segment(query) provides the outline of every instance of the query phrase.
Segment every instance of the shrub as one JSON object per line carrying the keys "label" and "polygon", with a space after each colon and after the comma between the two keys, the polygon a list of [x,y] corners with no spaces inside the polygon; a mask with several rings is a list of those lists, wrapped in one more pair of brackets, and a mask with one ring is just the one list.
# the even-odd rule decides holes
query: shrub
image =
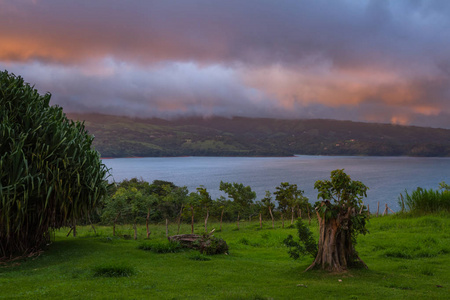
{"label": "shrub", "polygon": [[302,256],[309,255],[314,258],[317,256],[318,248],[317,244],[313,237],[312,233],[307,226],[303,223],[301,219],[299,218],[296,223],[297,230],[298,232],[299,242],[295,241],[294,240],[292,235],[290,235],[282,242],[289,248],[288,252],[291,258],[296,259]]}

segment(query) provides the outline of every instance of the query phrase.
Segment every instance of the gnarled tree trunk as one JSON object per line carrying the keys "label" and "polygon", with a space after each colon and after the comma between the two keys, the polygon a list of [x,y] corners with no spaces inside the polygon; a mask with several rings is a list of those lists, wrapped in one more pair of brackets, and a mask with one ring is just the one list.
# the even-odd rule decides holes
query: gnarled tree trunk
{"label": "gnarled tree trunk", "polygon": [[321,217],[317,211],[317,215],[319,223],[320,232],[318,248],[318,253],[314,261],[306,270],[307,271],[317,267],[334,272],[341,272],[346,270],[350,265],[360,264],[366,268],[367,266],[358,256],[354,248],[351,235],[351,215],[356,213],[355,209],[350,208],[346,211],[341,211],[335,218],[331,217],[327,219]]}

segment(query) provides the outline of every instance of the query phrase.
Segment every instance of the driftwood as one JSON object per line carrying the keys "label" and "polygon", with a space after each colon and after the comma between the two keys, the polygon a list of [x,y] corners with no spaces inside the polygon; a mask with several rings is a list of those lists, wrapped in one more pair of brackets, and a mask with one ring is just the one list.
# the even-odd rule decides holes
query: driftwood
{"label": "driftwood", "polygon": [[216,238],[211,234],[216,230],[212,230],[209,234],[202,235],[192,234],[185,234],[170,236],[168,237],[169,241],[174,242],[178,242],[182,246],[187,248],[199,250],[201,253],[210,254],[221,254],[228,253],[228,246],[224,240]]}

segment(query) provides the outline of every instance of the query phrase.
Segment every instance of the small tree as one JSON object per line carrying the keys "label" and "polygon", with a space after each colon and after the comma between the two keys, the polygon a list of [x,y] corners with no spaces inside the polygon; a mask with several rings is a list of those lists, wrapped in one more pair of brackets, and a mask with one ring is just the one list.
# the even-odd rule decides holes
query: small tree
{"label": "small tree", "polygon": [[265,208],[268,209],[269,212],[272,220],[272,226],[273,230],[275,228],[274,223],[273,209],[275,208],[275,204],[272,201],[272,197],[270,191],[266,191],[266,195],[265,196],[262,200],[262,202]]}
{"label": "small tree", "polygon": [[307,198],[303,197],[304,191],[298,189],[297,184],[290,184],[287,182],[281,182],[280,186],[276,187],[277,191],[273,193],[276,195],[276,199],[278,203],[278,208],[280,209],[282,220],[282,226],[284,229],[284,217],[287,211],[291,209],[291,224],[293,224],[295,211],[295,207],[300,203],[303,203],[305,198],[307,202]]}
{"label": "small tree", "polygon": [[225,211],[225,210],[229,205],[230,207],[230,200],[227,200],[225,197],[221,196],[214,202],[214,206],[219,209],[220,213],[220,232],[222,229],[223,216]]}
{"label": "small tree", "polygon": [[244,209],[249,207],[250,204],[254,201],[256,197],[256,192],[252,191],[250,186],[244,186],[241,182],[240,184],[236,183],[227,183],[220,181],[220,190],[228,194],[228,197],[233,200],[238,213],[237,222],[237,228],[239,229],[240,212]]}
{"label": "small tree", "polygon": [[[115,235],[115,230],[116,224],[119,220],[123,222],[132,223],[134,232],[134,239],[137,240],[137,223],[146,213],[146,212],[153,203],[153,197],[147,197],[134,186],[128,186],[128,188],[121,187],[117,189],[114,195],[106,200],[104,212],[102,216],[104,221],[113,221],[113,235]],[[149,236],[148,225],[147,227],[147,237]]]}
{"label": "small tree", "polygon": [[200,205],[205,211],[206,209],[205,224],[205,233],[209,232],[208,231],[207,228],[207,224],[209,216],[210,207],[212,206],[213,202],[208,191],[207,190],[204,186],[201,186],[197,188],[197,193],[199,194],[200,198]]}
{"label": "small tree", "polygon": [[359,233],[366,234],[367,232],[366,226],[367,212],[366,208],[363,204],[362,199],[368,195],[366,193],[368,189],[361,181],[352,181],[350,177],[342,170],[335,170],[331,172],[331,180],[320,180],[316,182],[314,187],[318,190],[318,198],[323,200],[316,202],[316,210],[319,223],[319,229],[320,233],[319,237],[318,252],[314,262],[306,269],[309,270],[315,267],[320,267],[327,270],[337,272],[341,272],[354,265],[361,265],[367,268],[366,264],[360,259],[354,247],[356,243],[356,238]]}
{"label": "small tree", "polygon": [[178,216],[178,229],[181,221],[181,215],[185,204],[187,200],[188,191],[186,187],[176,187],[174,188],[170,185],[163,185],[163,192],[161,192],[162,197],[161,195],[158,199],[158,209],[165,219],[166,229],[166,236],[168,239],[169,233],[168,228],[169,218]]}
{"label": "small tree", "polygon": [[187,201],[187,207],[188,205],[190,212],[191,210],[191,233],[194,234],[194,223],[195,209],[200,206],[200,195],[197,193],[193,192],[189,194]]}

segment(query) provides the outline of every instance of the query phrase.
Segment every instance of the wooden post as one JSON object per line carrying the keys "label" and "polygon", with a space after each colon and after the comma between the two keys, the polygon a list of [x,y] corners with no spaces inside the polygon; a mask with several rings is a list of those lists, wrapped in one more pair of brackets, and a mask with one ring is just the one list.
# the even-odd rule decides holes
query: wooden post
{"label": "wooden post", "polygon": [[378,200],[377,206],[377,210],[376,217],[378,217],[379,213],[379,204],[380,204]]}
{"label": "wooden post", "polygon": [[223,208],[221,213],[220,224],[220,229],[222,232],[222,223],[224,211],[224,208]]}
{"label": "wooden post", "polygon": [[261,212],[259,215],[260,227],[262,230],[262,217]]}
{"label": "wooden post", "polygon": [[168,239],[169,238],[168,225],[169,221],[167,217],[166,220],[166,238]]}
{"label": "wooden post", "polygon": [[191,206],[192,217],[191,218],[191,233],[194,234],[194,208],[195,207]]}

